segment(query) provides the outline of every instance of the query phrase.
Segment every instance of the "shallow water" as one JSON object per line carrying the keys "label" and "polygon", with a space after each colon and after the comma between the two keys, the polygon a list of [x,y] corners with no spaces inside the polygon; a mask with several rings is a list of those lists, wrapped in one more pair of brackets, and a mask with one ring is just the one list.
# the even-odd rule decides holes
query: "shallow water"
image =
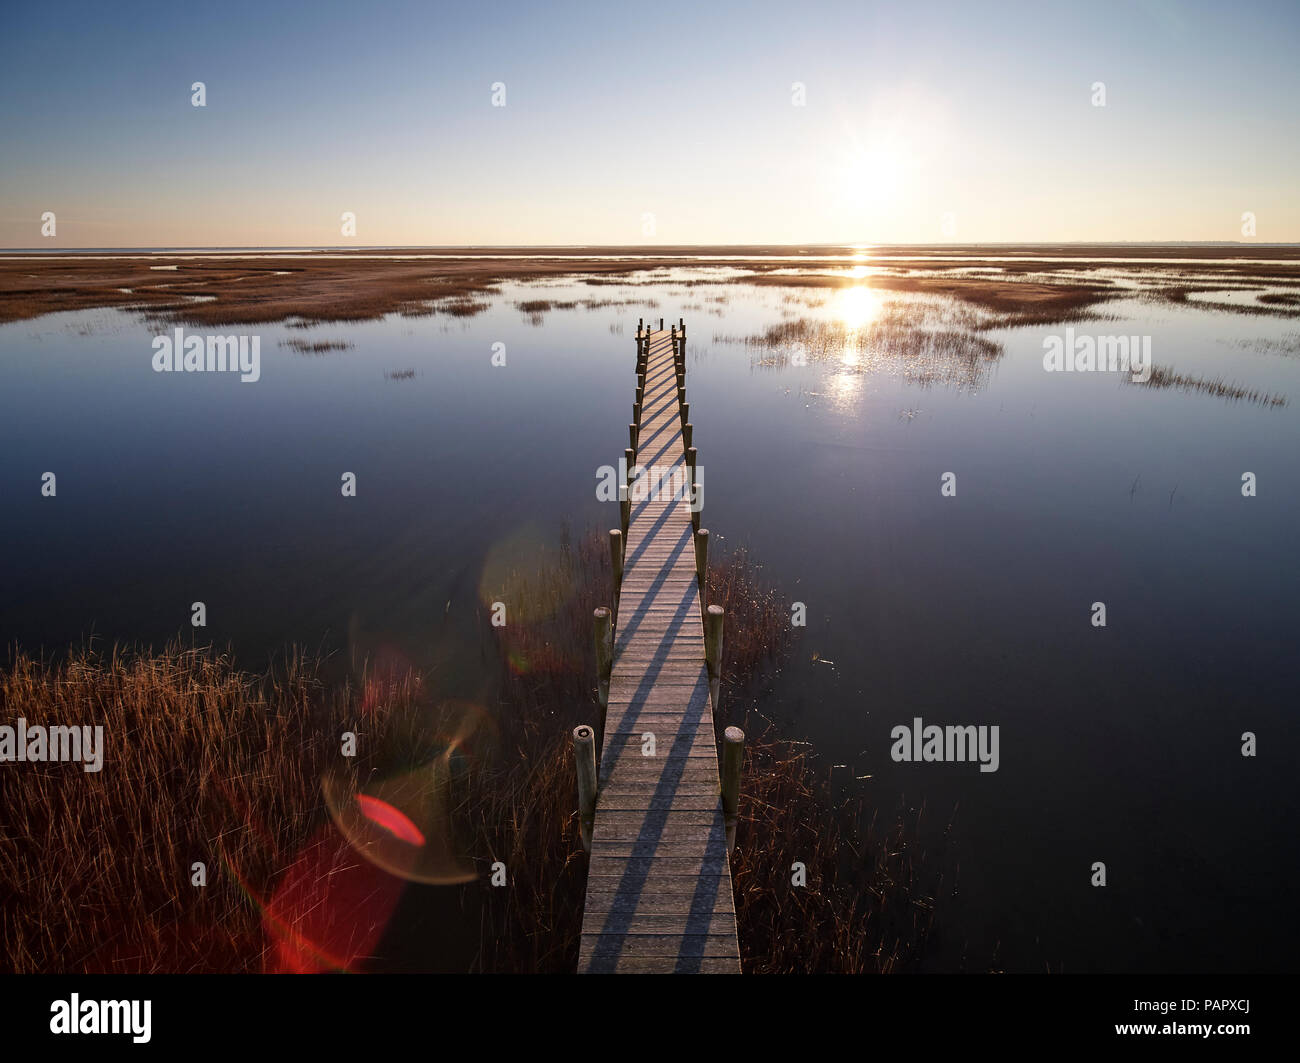
{"label": "shallow water", "polygon": [[[788,735],[810,739],[841,782],[889,811],[924,805],[935,853],[950,820],[959,888],[941,901],[928,969],[1217,970],[1289,967],[1298,941],[1286,907],[1297,866],[1292,768],[1300,589],[1293,534],[1300,525],[1300,358],[1296,319],[1129,299],[1104,306],[1108,320],[1073,323],[1076,334],[1150,336],[1155,364],[1288,397],[1281,408],[1129,383],[1114,373],[1045,373],[1042,342],[1063,325],[981,332],[1004,347],[977,372],[934,376],[918,360],[839,350],[797,363],[742,340],[797,316],[866,328],[886,314],[944,315],[958,308],[871,289],[853,293],[699,284],[711,271],[683,269],[594,287],[566,280],[504,285],[487,312],[296,329],[280,324],[242,328],[261,337],[261,379],[151,371],[153,327],[127,311],[69,313],[0,327],[0,485],[6,566],[0,633],[5,645],[55,651],[87,636],[157,643],[188,629],[191,601],[207,603],[207,638],[232,642],[246,665],[289,642],[355,649],[437,669],[449,695],[475,681],[464,618],[482,601],[485,571],[552,551],[564,532],[614,526],[617,508],[595,499],[596,469],[621,457],[633,398],[633,337],[638,316],[688,321],[688,388],[714,549],[747,546],[782,593],[808,606],[790,663],[755,702]],[[1000,726],[1000,767],[892,762],[890,729],[920,716],[926,723]],[[515,302],[625,299],[633,304],[521,314]],[[352,348],[307,356],[280,342],[350,341]],[[1259,757],[1239,755],[1245,730],[1259,735]],[[1109,886],[1090,887],[1093,861],[1106,862]],[[340,496],[342,472],[357,474],[357,498]],[[43,472],[57,473],[57,497],[40,497]],[[957,497],[940,496],[942,473],[957,473]],[[1258,476],[1258,497],[1241,496],[1244,471]],[[1094,601],[1106,603],[1107,627],[1089,622]],[[505,344],[507,366],[490,364],[496,343]]]}

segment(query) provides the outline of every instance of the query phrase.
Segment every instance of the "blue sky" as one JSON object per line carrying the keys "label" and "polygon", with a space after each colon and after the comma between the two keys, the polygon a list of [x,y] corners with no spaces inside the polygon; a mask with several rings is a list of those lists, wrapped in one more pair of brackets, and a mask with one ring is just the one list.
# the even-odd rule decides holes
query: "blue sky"
{"label": "blue sky", "polygon": [[[0,52],[0,243],[7,247],[798,242],[1240,239],[1241,214],[1253,212],[1260,242],[1300,241],[1300,4],[1212,4],[1168,2],[1065,4],[673,3],[637,8],[613,4],[284,4],[268,2],[215,5],[39,4],[8,12]],[[57,238],[40,237],[42,212],[56,212]],[[191,107],[192,82],[206,82],[207,107]],[[340,234],[342,212],[356,213],[356,237]],[[506,85],[506,107],[490,104],[495,81]],[[1106,107],[1091,104],[1097,81],[1106,83]],[[794,82],[806,85],[806,106],[792,105]]]}

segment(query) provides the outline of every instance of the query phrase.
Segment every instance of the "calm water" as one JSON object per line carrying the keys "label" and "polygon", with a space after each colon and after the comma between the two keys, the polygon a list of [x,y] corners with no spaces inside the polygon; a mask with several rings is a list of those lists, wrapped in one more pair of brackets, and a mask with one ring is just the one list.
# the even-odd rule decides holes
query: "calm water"
{"label": "calm water", "polygon": [[[151,371],[153,328],[125,311],[71,313],[0,327],[0,534],[5,557],[0,632],[5,645],[55,651],[90,635],[156,644],[189,628],[190,602],[206,602],[209,638],[232,642],[247,665],[289,642],[388,653],[441,672],[448,687],[473,679],[466,625],[486,565],[527,560],[573,531],[611,527],[617,510],[595,500],[596,467],[621,457],[630,413],[636,317],[685,317],[692,335],[687,383],[705,477],[706,523],[719,547],[747,546],[770,580],[809,611],[791,662],[756,705],[789,735],[806,739],[886,814],[922,804],[936,834],[953,821],[959,890],[943,900],[929,969],[1213,970],[1293,967],[1298,929],[1288,903],[1297,868],[1294,716],[1300,684],[1300,575],[1294,540],[1300,521],[1300,355],[1296,320],[1133,299],[1106,307],[1116,321],[1076,323],[1077,332],[1151,335],[1156,364],[1288,396],[1281,409],[1123,383],[1115,374],[1046,374],[1042,339],[1060,326],[986,332],[1005,349],[982,373],[918,383],[912,362],[841,354],[797,365],[737,340],[797,316],[859,324],[908,301],[885,293],[835,294],[682,283],[709,273],[658,272],[637,285],[509,284],[478,317],[403,319],[304,330],[261,325],[261,379]],[[1000,726],[1000,768],[892,762],[890,730],[919,716],[927,723]],[[636,305],[548,311],[538,324],[513,303],[540,298],[630,300]],[[347,340],[353,349],[304,356],[279,341]],[[1089,886],[1093,861],[1107,863],[1109,887]],[[1239,755],[1244,730],[1258,734],[1260,756]],[[42,472],[57,473],[57,498],[40,497]],[[357,498],[340,497],[342,472],[357,474]],[[940,475],[957,473],[957,497],[940,497]],[[1258,497],[1241,497],[1242,472],[1258,476]],[[1090,624],[1092,602],[1106,602],[1107,627]],[[505,343],[507,366],[492,366],[493,344]]]}

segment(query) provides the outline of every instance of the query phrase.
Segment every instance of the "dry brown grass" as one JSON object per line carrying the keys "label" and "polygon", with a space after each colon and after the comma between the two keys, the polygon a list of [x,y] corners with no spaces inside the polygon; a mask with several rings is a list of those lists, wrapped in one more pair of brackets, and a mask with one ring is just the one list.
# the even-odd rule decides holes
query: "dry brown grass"
{"label": "dry brown grass", "polygon": [[[657,272],[679,267],[747,269],[748,277],[686,280],[686,286],[740,283],[800,288],[835,287],[864,283],[824,263],[811,263],[797,276],[777,256],[844,254],[844,247],[686,247],[442,249],[447,258],[417,260],[403,257],[421,249],[354,252],[331,250],[332,257],[187,253],[184,258],[144,254],[129,258],[93,253],[78,257],[25,254],[0,263],[0,323],[33,318],[48,313],[95,307],[128,307],[171,323],[218,326],[300,319],[303,323],[370,320],[388,314],[469,316],[481,312],[502,281],[569,278],[588,285],[661,283]],[[1271,279],[1283,284],[1300,278],[1294,248],[1168,247],[1043,246],[982,251],[973,247],[877,248],[873,255],[901,255],[864,282],[891,291],[947,295],[1022,323],[1080,310],[1118,295],[1132,294],[1102,281],[1080,280],[1076,272],[1091,259],[1131,256],[1158,260],[1197,257],[1198,271],[1232,279]],[[1164,261],[1153,263],[1108,263],[1106,268],[1133,273],[1166,270],[1173,285],[1186,266]],[[1075,274],[1044,284],[1042,277],[1068,270]],[[997,270],[994,278],[953,271]],[[1268,258],[1267,265],[1241,263],[1241,258]],[[1060,256],[1060,262],[1032,261],[1042,255]],[[1290,313],[1285,302],[1278,299],[1275,312]]]}
{"label": "dry brown grass", "polygon": [[[1290,293],[1261,293],[1256,303],[1233,303],[1219,300],[1191,299],[1190,295],[1211,294],[1228,290],[1254,290],[1258,284],[1217,282],[1209,285],[1176,284],[1156,287],[1145,293],[1145,297],[1154,301],[1225,313],[1292,318],[1300,317],[1300,298]],[[1268,280],[1267,273],[1253,278],[1258,281]],[[1242,277],[1241,281],[1248,281],[1253,277]]]}
{"label": "dry brown grass", "polygon": [[[262,677],[239,671],[227,655],[173,644],[159,653],[79,650],[56,664],[20,654],[0,678],[0,717],[31,723],[103,724],[107,749],[104,771],[88,775],[76,764],[5,766],[0,772],[0,805],[6,812],[0,856],[0,968],[14,971],[229,972],[385,969],[384,932],[401,929],[402,873],[389,875],[383,849],[345,841],[322,796],[322,779],[346,799],[414,785],[422,802],[432,791],[445,796],[445,816],[415,819],[470,881],[446,885],[481,935],[475,971],[572,972],[576,965],[587,865],[578,834],[571,728],[596,719],[591,611],[610,597],[605,537],[589,534],[573,545],[566,538],[553,562],[500,573],[509,614],[525,621],[494,629],[482,616],[485,651],[499,673],[485,721],[439,696],[416,674],[369,672],[335,686],[324,682],[320,663],[293,653]],[[757,731],[749,740],[734,872],[742,952],[746,971],[899,970],[923,947],[932,902],[901,842],[904,827],[857,837],[863,809],[836,805],[807,748]],[[788,606],[743,551],[722,557],[710,570],[709,597],[728,609],[724,706],[735,703],[764,668],[778,667],[792,639]],[[808,865],[809,889],[790,890],[788,865],[797,858]],[[358,757],[340,767],[339,741],[344,730],[358,734]],[[495,860],[508,868],[509,889],[487,885]],[[208,864],[208,884],[200,890],[189,882],[194,860]]]}
{"label": "dry brown grass", "polygon": [[[0,847],[0,966],[7,970],[52,972],[257,971],[267,966],[272,944],[264,939],[258,911],[240,887],[236,873],[261,897],[302,845],[319,814],[319,777],[337,751],[338,734],[350,729],[368,737],[375,723],[357,716],[350,690],[327,695],[311,662],[294,654],[264,678],[238,672],[226,655],[173,645],[158,653],[80,650],[56,665],[20,653],[0,678],[0,707],[6,723],[103,725],[106,749],[103,771],[85,774],[79,764],[8,764],[0,772],[0,807],[5,808],[4,843]],[[200,890],[190,882],[193,861],[207,863],[209,884]],[[398,700],[413,696],[409,688],[393,692]]]}
{"label": "dry brown grass", "polygon": [[[893,973],[912,969],[924,950],[934,919],[936,898],[944,893],[946,853],[928,854],[913,843],[920,831],[921,815],[898,810],[883,829],[860,797],[834,803],[828,776],[805,744],[747,732],[745,768],[736,845],[732,866],[743,968],[746,973]],[[808,885],[796,889],[791,882],[793,861],[805,864]]]}

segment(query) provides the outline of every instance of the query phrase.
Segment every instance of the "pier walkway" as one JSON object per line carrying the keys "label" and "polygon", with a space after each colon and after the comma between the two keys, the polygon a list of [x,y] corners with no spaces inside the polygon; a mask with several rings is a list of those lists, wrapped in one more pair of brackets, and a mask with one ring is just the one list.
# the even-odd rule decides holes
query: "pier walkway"
{"label": "pier walkway", "polygon": [[[608,703],[603,729],[595,732],[597,784],[590,833],[590,859],[579,963],[581,972],[643,972],[740,973],[740,964],[714,717],[719,661],[707,660],[702,579],[708,532],[698,535],[698,511],[693,515],[689,492],[677,500],[665,485],[659,497],[639,500],[634,488],[625,504],[621,567],[615,556],[617,600],[612,616]],[[665,477],[693,487],[697,464],[685,412],[685,329],[666,331],[637,330],[638,393],[629,437],[637,468],[658,467]],[[722,611],[714,609],[711,637],[720,655]],[[738,779],[740,750],[733,755]]]}

